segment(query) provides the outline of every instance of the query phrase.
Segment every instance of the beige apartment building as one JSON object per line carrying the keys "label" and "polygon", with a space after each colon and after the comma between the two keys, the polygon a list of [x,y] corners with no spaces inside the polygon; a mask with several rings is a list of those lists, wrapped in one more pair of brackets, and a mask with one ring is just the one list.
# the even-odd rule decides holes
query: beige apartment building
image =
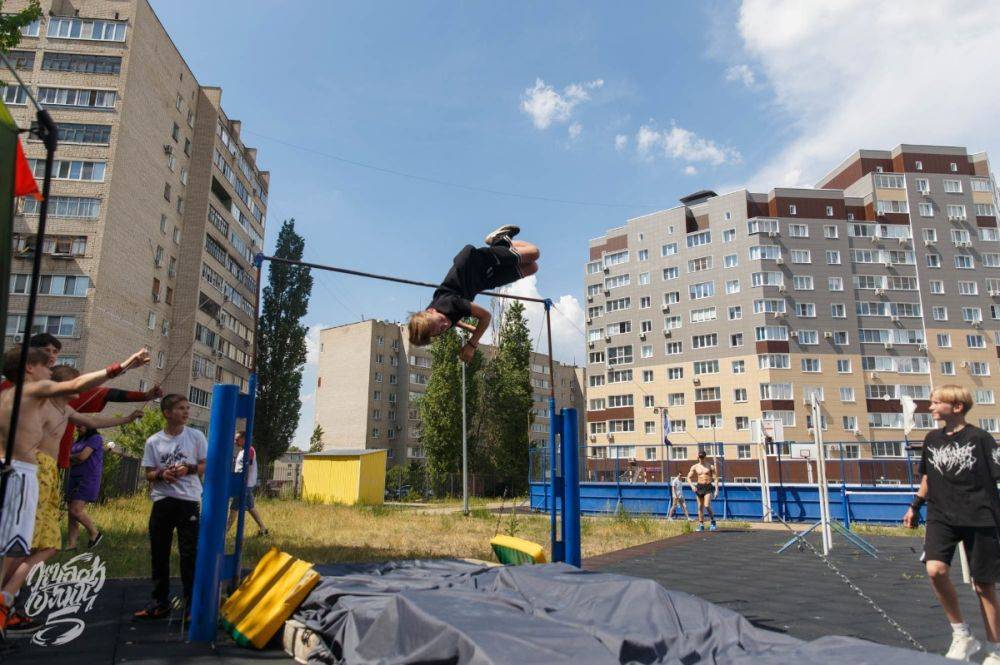
{"label": "beige apartment building", "polygon": [[[213,383],[237,383],[245,389],[251,363],[257,285],[253,257],[262,248],[269,176],[256,165],[256,150],[241,143],[239,121],[231,119],[222,108],[222,89],[199,84],[146,0],[43,0],[44,18],[23,30],[22,42],[9,56],[29,88],[60,126],[60,142],[56,157],[35,329],[53,333],[63,341],[63,359],[86,368],[101,367],[142,346],[149,345],[153,360],[148,368],[122,378],[122,387],[144,389],[160,383],[166,391],[187,394],[193,403],[192,422],[206,426]],[[22,329],[38,216],[38,203],[28,198],[20,202],[15,221],[15,258],[7,333],[8,341]],[[35,115],[24,90],[10,85],[1,91],[20,126],[28,126]],[[28,137],[24,147],[39,180],[43,173],[44,147]],[[7,2],[5,10],[18,10],[26,2]]]}
{"label": "beige apartment building", "polygon": [[[410,346],[404,327],[391,321],[368,320],[321,330],[314,422],[322,427],[324,449],[388,448],[390,463],[398,464],[425,457],[420,441],[421,427],[416,401],[424,392],[432,370],[429,347]],[[533,353],[531,361],[531,380],[534,391],[534,420],[529,432],[532,447],[547,444],[549,433],[548,403],[551,381],[547,354]],[[555,362],[556,407],[580,409],[580,435],[583,431],[583,396],[584,374],[582,368]],[[488,358],[494,351],[494,347],[484,344],[479,347]]]}
{"label": "beige apartment building", "polygon": [[[901,398],[908,395],[917,403],[915,441],[935,425],[927,410],[932,387],[953,382],[973,388],[977,403],[970,420],[992,433],[1000,433],[1000,250],[996,190],[985,153],[969,154],[964,147],[900,145],[890,150],[859,150],[811,188],[776,188],[766,193],[741,190],[720,195],[705,190],[684,199],[679,207],[638,217],[590,242],[584,278],[588,337],[588,442],[591,456],[661,460],[668,449],[671,459],[692,459],[699,446],[713,442],[735,443],[726,457],[755,459],[751,422],[760,419],[783,422],[785,441],[811,442],[810,395],[820,401],[823,437],[826,442],[845,442],[844,457],[903,457]],[[667,409],[673,447],[660,447],[662,408]]]}

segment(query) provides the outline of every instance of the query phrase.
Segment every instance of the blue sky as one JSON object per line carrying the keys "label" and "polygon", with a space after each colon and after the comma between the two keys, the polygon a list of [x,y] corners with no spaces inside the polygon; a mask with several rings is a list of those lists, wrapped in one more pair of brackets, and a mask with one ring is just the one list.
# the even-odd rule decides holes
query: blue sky
{"label": "blue sky", "polygon": [[[975,151],[991,148],[1000,132],[992,126],[1000,94],[980,74],[1000,66],[998,9],[975,2],[901,7],[848,0],[835,6],[766,0],[735,2],[534,3],[436,2],[361,3],[254,0],[152,0],[153,6],[201,83],[223,87],[223,105],[230,117],[244,121],[243,142],[258,148],[258,163],[271,172],[267,243],[269,249],[282,219],[294,216],[309,260],[433,281],[443,276],[455,251],[501,223],[516,222],[543,250],[537,282],[517,287],[554,298],[577,324],[587,241],[633,216],[676,205],[677,198],[698,189],[809,184],[858,147],[889,148],[901,142],[966,145]],[[373,317],[398,320],[427,303],[424,290],[317,272],[307,323],[312,329]],[[556,316],[556,353],[562,360],[583,359],[583,339],[573,326]],[[301,444],[311,431],[315,348],[304,381]],[[449,186],[360,167],[343,159],[464,186]],[[928,95],[941,81],[955,93]]]}

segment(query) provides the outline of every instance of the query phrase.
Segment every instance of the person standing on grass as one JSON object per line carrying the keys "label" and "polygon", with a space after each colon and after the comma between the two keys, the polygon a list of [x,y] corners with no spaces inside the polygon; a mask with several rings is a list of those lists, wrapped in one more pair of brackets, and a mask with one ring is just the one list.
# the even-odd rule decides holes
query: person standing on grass
{"label": "person standing on grass", "polygon": [[996,483],[1000,475],[1000,448],[989,433],[966,422],[967,414],[974,404],[971,391],[958,385],[944,385],[931,392],[930,412],[936,420],[943,421],[943,428],[931,431],[925,436],[919,469],[922,476],[920,487],[903,520],[905,527],[914,528],[918,525],[922,505],[926,503],[928,508],[922,560],[933,589],[952,627],[952,641],[945,658],[967,660],[982,647],[962,618],[956,590],[949,576],[951,562],[958,543],[963,543],[967,554],[974,588],[979,600],[989,651],[983,663],[987,665],[1000,665],[1000,611],[995,586],[1000,577],[1000,503]]}
{"label": "person standing on grass", "polygon": [[679,471],[673,478],[670,483],[671,489],[671,504],[667,514],[668,519],[673,519],[678,507],[682,509],[684,513],[686,521],[690,521],[690,516],[686,506],[686,502],[683,493],[683,483]]}
{"label": "person standing on grass", "polygon": [[80,428],[80,434],[72,446],[70,458],[71,467],[67,479],[65,495],[68,507],[68,525],[66,550],[76,550],[81,525],[85,528],[88,534],[87,548],[94,548],[103,540],[104,534],[97,529],[86,511],[87,503],[94,503],[98,500],[103,470],[104,439],[96,429]]}
{"label": "person standing on grass", "polygon": [[[258,479],[258,468],[255,450],[252,445],[249,450],[250,463],[247,472],[247,477],[245,489],[245,508],[257,524],[259,536],[267,536],[269,533],[255,507],[254,494]],[[234,444],[236,452],[235,470],[238,474],[244,470],[243,452],[245,440],[245,432],[240,431],[235,435]],[[239,508],[239,497],[235,496],[232,500],[226,528],[228,532],[237,517]]]}
{"label": "person standing on grass", "polygon": [[715,531],[717,527],[711,503],[717,494],[716,473],[713,465],[706,463],[706,454],[703,450],[698,452],[698,462],[691,467],[687,476],[687,480],[696,496],[699,524],[696,531],[704,531],[704,512],[708,513],[710,520],[710,530]]}
{"label": "person standing on grass", "polygon": [[200,505],[202,494],[201,476],[204,472],[207,453],[207,440],[201,431],[185,426],[189,419],[190,403],[180,394],[167,394],[161,401],[161,409],[166,421],[163,430],[146,439],[142,463],[146,477],[151,485],[151,496],[153,503],[149,520],[149,530],[153,587],[152,600],[146,607],[133,615],[136,620],[160,619],[169,615],[170,558],[174,529],[178,535],[178,546],[184,602],[184,617],[188,616],[192,596],[200,521]]}

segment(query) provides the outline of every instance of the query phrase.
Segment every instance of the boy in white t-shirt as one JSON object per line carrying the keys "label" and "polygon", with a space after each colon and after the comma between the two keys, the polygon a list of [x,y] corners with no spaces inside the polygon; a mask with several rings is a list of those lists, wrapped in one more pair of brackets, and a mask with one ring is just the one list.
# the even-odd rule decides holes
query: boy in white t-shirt
{"label": "boy in white t-shirt", "polygon": [[[254,493],[258,482],[258,466],[255,450],[252,445],[249,449],[250,462],[247,473],[245,509],[252,516],[258,527],[258,535],[265,536],[270,535],[255,507]],[[245,439],[245,432],[237,432],[234,441],[234,449],[236,453],[235,462],[235,469],[236,473],[242,472],[244,468],[243,454]],[[227,524],[227,532],[235,521],[239,511],[239,497],[235,495],[232,499]]]}
{"label": "boy in white t-shirt", "polygon": [[135,619],[157,619],[169,615],[170,557],[174,529],[178,534],[178,547],[185,608],[185,614],[189,611],[195,574],[202,488],[200,477],[204,472],[207,453],[207,440],[202,432],[186,426],[189,417],[190,403],[182,395],[170,394],[162,397],[161,408],[166,420],[165,428],[146,441],[142,463],[147,479],[151,485],[151,497],[153,501],[149,524],[153,587],[152,600],[147,607],[134,614]]}

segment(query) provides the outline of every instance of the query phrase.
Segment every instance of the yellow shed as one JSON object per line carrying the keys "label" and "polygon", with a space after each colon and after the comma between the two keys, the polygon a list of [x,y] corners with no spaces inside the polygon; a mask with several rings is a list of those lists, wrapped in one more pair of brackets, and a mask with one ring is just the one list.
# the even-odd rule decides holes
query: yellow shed
{"label": "yellow shed", "polygon": [[382,504],[384,499],[387,453],[386,449],[341,449],[306,454],[303,459],[302,474],[303,484],[302,495],[304,499],[329,504],[353,505],[358,504],[375,505]]}

